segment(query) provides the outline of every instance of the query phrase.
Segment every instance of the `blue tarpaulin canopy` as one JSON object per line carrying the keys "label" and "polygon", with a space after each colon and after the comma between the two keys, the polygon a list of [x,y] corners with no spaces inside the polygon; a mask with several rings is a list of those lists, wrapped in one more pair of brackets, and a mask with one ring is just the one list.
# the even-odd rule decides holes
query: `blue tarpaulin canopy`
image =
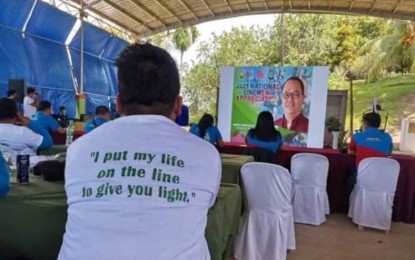
{"label": "blue tarpaulin canopy", "polygon": [[[61,106],[67,106],[68,117],[74,117],[76,113],[76,105],[77,83],[80,84],[81,57],[81,35],[79,29],[69,46],[64,45],[69,35],[74,26],[77,18],[59,10],[42,1],[26,0],[13,1],[7,0],[0,0],[0,95],[5,97],[8,87],[8,79],[24,79],[27,86],[33,86],[41,94],[42,100],[48,100],[52,103],[55,114]],[[118,91],[117,86],[116,68],[114,62],[119,53],[129,43],[84,21],[83,25],[84,31],[84,76],[83,81],[87,104],[87,113],[94,113],[96,105],[109,105]]]}

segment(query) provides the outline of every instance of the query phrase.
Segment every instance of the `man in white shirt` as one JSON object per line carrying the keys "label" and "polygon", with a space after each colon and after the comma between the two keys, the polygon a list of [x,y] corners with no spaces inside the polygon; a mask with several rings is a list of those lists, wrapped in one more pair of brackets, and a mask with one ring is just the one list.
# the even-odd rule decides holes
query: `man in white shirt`
{"label": "man in white shirt", "polygon": [[34,88],[28,88],[27,90],[27,94],[24,98],[23,102],[23,106],[24,116],[30,118],[36,113],[39,103],[39,98]]}
{"label": "man in white shirt", "polygon": [[67,153],[65,175],[65,185],[68,201],[68,216],[65,235],[58,259],[139,259],[154,260],[175,259],[180,260],[189,259],[206,260],[210,258],[205,236],[208,210],[215,202],[220,183],[221,171],[221,163],[219,154],[213,145],[181,129],[174,121],[180,113],[182,100],[179,94],[180,89],[179,74],[175,62],[166,51],[149,44],[135,44],[126,48],[117,60],[119,85],[119,94],[117,98],[117,110],[123,117],[104,124],[87,135],[82,136],[70,145]]}
{"label": "man in white shirt", "polygon": [[28,118],[21,117],[17,111],[16,103],[12,100],[8,98],[0,98],[0,144],[8,147],[17,153],[22,153],[32,155],[36,155],[37,149],[45,149],[53,147],[52,140],[46,130],[45,130],[38,124]]}

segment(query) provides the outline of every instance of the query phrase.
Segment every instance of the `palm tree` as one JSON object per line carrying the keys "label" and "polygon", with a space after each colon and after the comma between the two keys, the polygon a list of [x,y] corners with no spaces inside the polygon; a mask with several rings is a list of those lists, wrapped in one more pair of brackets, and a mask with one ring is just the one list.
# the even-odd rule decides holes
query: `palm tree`
{"label": "palm tree", "polygon": [[398,67],[402,72],[407,69],[415,70],[415,24],[408,22],[389,22],[389,28],[386,35],[377,38],[368,42],[361,48],[359,52],[366,60],[368,67],[368,77],[369,81],[372,81],[379,77],[385,68]]}
{"label": "palm tree", "polygon": [[176,49],[180,51],[181,56],[180,57],[180,70],[182,69],[183,61],[183,55],[190,47],[196,40],[199,36],[200,34],[196,27],[192,26],[188,27],[183,27],[178,29],[173,33],[172,40],[173,45]]}

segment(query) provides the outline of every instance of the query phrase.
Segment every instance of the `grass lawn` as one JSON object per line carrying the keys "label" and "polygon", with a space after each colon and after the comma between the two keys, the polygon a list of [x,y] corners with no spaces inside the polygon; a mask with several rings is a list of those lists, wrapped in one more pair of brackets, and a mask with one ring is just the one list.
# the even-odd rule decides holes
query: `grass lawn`
{"label": "grass lawn", "polygon": [[[380,79],[376,82],[367,84],[362,81],[354,81],[354,129],[359,129],[361,122],[361,117],[364,112],[371,108],[373,96],[377,97],[378,102],[385,111],[380,111],[382,118],[382,129],[385,122],[385,117],[388,112],[389,116],[387,129],[400,126],[399,116],[403,113],[403,110],[411,108],[402,103],[403,98],[410,93],[415,93],[415,75],[405,75],[403,76],[397,76]],[[346,127],[350,126],[350,113],[349,102],[348,104],[346,122]],[[412,100],[413,105],[415,100]]]}

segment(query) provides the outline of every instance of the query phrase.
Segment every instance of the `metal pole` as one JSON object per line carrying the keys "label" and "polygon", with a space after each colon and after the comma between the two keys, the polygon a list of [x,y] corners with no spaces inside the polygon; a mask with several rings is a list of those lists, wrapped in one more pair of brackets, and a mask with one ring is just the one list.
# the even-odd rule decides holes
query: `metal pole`
{"label": "metal pole", "polygon": [[349,70],[348,74],[349,78],[349,83],[350,101],[350,133],[352,136],[354,132],[353,129],[353,118],[354,110],[353,103],[354,105],[353,98],[353,76],[351,72]]}
{"label": "metal pole", "polygon": [[83,0],[81,0],[80,5],[81,5],[80,16],[80,46],[81,50],[80,57],[80,87],[79,94],[83,94],[84,90],[84,28],[83,24],[84,12],[84,5]]}
{"label": "metal pole", "polygon": [[280,52],[281,66],[284,66],[285,46],[284,45],[284,18],[283,20],[284,15],[281,11],[280,18],[281,35]]}

